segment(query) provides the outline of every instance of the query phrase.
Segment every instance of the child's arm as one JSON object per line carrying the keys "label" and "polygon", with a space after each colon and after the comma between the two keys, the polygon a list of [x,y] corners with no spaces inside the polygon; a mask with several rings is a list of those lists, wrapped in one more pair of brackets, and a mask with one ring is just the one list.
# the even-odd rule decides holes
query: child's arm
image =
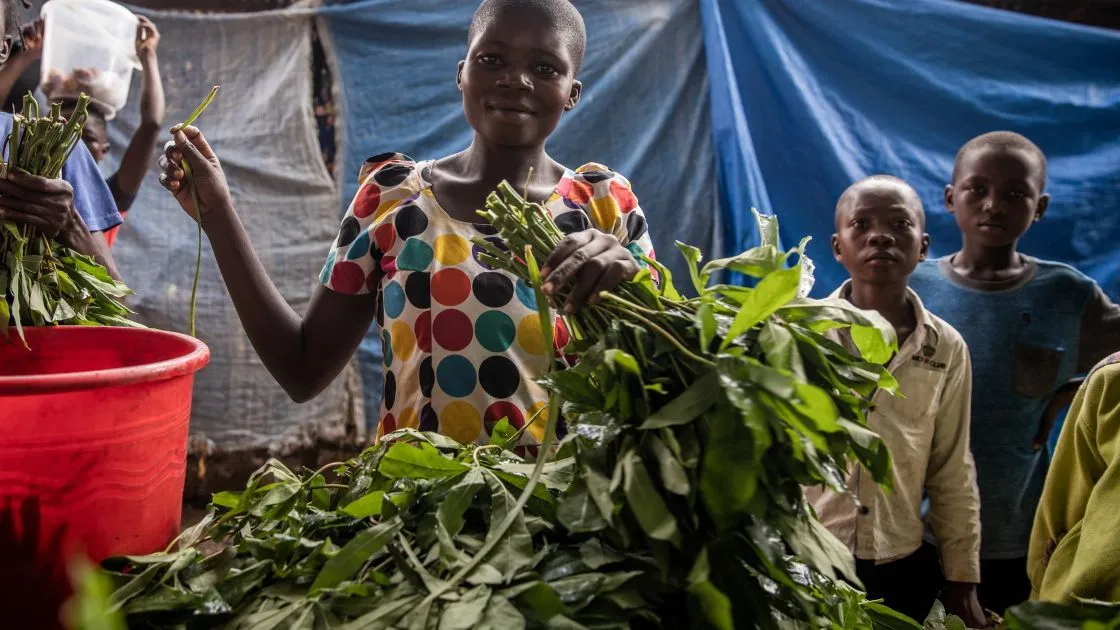
{"label": "child's arm", "polygon": [[160,76],[156,51],[160,36],[154,24],[147,17],[139,16],[136,40],[136,50],[141,62],[143,82],[140,100],[141,120],[122,158],[119,169],[110,179],[110,187],[119,210],[123,214],[130,208],[141,185],[156,151],[161,127],[165,113],[165,98]]}
{"label": "child's arm", "polygon": [[41,18],[22,30],[22,34],[24,45],[22,50],[8,59],[0,69],[0,102],[6,101],[16,83],[22,75],[29,68],[41,57],[43,41],[43,21]]}
{"label": "child's arm", "polygon": [[950,612],[962,617],[970,627],[983,627],[985,623],[983,612],[976,598],[976,586],[980,581],[979,559],[980,543],[980,503],[975,467],[969,444],[972,377],[971,363],[966,346],[962,340],[948,364],[949,375],[942,391],[937,414],[925,486],[931,502],[930,521],[941,556],[944,575],[949,584],[946,589],[945,603]]}
{"label": "child's arm", "polygon": [[[373,321],[376,304],[374,294],[349,296],[318,286],[303,318],[288,304],[268,276],[233,207],[229,189],[217,157],[197,128],[175,129],[175,141],[167,146],[159,162],[163,171],[159,179],[191,217],[199,217],[212,246],[219,268],[249,339],[265,366],[293,400],[303,402],[311,399],[329,385],[350,359]],[[191,168],[200,206],[195,208],[188,186],[183,184],[183,171],[176,165],[185,156]]]}

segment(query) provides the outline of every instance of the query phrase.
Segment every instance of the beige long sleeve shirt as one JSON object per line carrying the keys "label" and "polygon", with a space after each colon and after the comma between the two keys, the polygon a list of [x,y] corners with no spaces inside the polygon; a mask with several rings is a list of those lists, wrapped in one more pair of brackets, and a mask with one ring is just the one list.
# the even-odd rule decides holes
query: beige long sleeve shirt
{"label": "beige long sleeve shirt", "polygon": [[[805,490],[822,523],[860,559],[883,563],[901,559],[917,551],[922,544],[923,524],[920,508],[924,489],[932,502],[929,518],[941,555],[945,579],[956,582],[979,583],[980,505],[975,468],[969,444],[972,376],[968,348],[957,330],[925,309],[916,293],[908,292],[915,311],[917,326],[887,366],[899,383],[902,396],[897,397],[879,390],[872,399],[874,407],[868,418],[870,428],[880,435],[892,454],[894,491],[887,495],[858,464],[848,475],[848,487],[866,509],[864,514],[850,497],[819,488]],[[850,290],[847,282],[832,297],[841,297]],[[852,347],[844,334],[839,340]]]}

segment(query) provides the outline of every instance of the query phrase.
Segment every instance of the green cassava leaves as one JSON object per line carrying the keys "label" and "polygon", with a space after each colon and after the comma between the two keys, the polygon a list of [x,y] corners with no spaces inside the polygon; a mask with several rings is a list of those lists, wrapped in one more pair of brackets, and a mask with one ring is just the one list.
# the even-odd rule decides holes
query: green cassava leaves
{"label": "green cassava leaves", "polygon": [[[897,387],[882,365],[896,350],[893,334],[882,319],[839,302],[801,298],[812,273],[804,242],[787,252],[780,249],[776,219],[759,216],[762,245],[741,255],[700,265],[700,251],[681,244],[698,297],[684,299],[665,268],[648,258],[643,263],[660,274],[660,283],[647,270],[567,319],[575,341],[565,351],[581,360],[537,380],[551,393],[549,440],[561,399],[569,435],[533,463],[509,451],[525,434],[505,419],[494,427],[485,445],[460,445],[445,437],[407,429],[393,433],[342,468],[340,482],[327,484],[322,474],[297,474],[273,462],[253,476],[244,492],[215,495],[213,520],[191,536],[228,540],[225,560],[183,555],[179,561],[132,559],[129,574],[115,574],[131,620],[140,625],[203,619],[231,627],[398,628],[605,628],[644,627],[782,628],[787,627],[880,628],[909,627],[904,619],[835,580],[852,572],[852,556],[813,517],[801,488],[809,484],[843,488],[845,471],[857,462],[879,483],[889,479],[890,456],[865,421],[874,392]],[[503,184],[488,200],[484,216],[497,230],[511,256],[480,239],[487,261],[537,289],[542,282],[535,261],[545,260],[563,236],[547,212]],[[711,276],[724,269],[758,277],[754,287],[709,286]],[[551,328],[553,317],[543,295],[537,297],[543,331]],[[837,335],[847,334],[860,356],[848,351]]]}

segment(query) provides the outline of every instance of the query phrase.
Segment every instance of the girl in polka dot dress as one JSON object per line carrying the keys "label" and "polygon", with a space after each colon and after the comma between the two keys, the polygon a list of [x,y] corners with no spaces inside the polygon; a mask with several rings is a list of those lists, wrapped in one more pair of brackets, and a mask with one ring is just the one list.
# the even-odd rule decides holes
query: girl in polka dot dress
{"label": "girl in polka dot dress", "polygon": [[[457,79],[467,118],[476,134],[465,152],[420,163],[400,153],[385,153],[367,160],[360,172],[360,186],[332,246],[306,315],[303,319],[286,303],[264,271],[235,212],[219,162],[197,128],[177,129],[161,160],[161,181],[192,217],[200,217],[248,336],[268,369],[295,401],[307,401],[325,388],[351,358],[374,317],[380,330],[386,367],[378,436],[406,427],[439,432],[465,443],[486,440],[495,423],[506,417],[515,428],[529,423],[523,444],[540,442],[547,394],[534,380],[546,372],[555,348],[547,347],[536,315],[534,293],[514,276],[483,264],[471,239],[481,235],[497,244],[496,231],[475,213],[501,180],[526,183],[529,199],[541,202],[568,235],[542,268],[546,294],[559,287],[572,287],[567,302],[557,306],[569,314],[635,274],[640,268],[638,255],[654,256],[645,218],[626,178],[594,162],[571,171],[548,156],[543,147],[563,113],[579,104],[582,86],[575,78],[583,58],[585,35],[582,17],[567,0],[485,0],[471,23],[467,58],[459,63]],[[201,206],[196,210],[177,163],[184,155],[192,168]],[[568,334],[560,322],[556,343],[566,345]]]}

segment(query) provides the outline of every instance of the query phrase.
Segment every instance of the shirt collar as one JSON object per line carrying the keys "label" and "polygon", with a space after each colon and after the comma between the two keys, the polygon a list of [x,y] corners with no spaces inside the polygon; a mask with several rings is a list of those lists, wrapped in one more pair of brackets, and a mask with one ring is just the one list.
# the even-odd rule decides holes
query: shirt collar
{"label": "shirt collar", "polygon": [[[906,345],[914,344],[919,349],[925,350],[927,346],[935,350],[939,341],[939,334],[920,298],[911,288],[907,286],[907,296],[914,310],[916,322],[915,331],[907,340]],[[828,297],[835,299],[847,299],[851,291],[851,280],[848,279]],[[932,355],[932,350],[927,352]]]}

